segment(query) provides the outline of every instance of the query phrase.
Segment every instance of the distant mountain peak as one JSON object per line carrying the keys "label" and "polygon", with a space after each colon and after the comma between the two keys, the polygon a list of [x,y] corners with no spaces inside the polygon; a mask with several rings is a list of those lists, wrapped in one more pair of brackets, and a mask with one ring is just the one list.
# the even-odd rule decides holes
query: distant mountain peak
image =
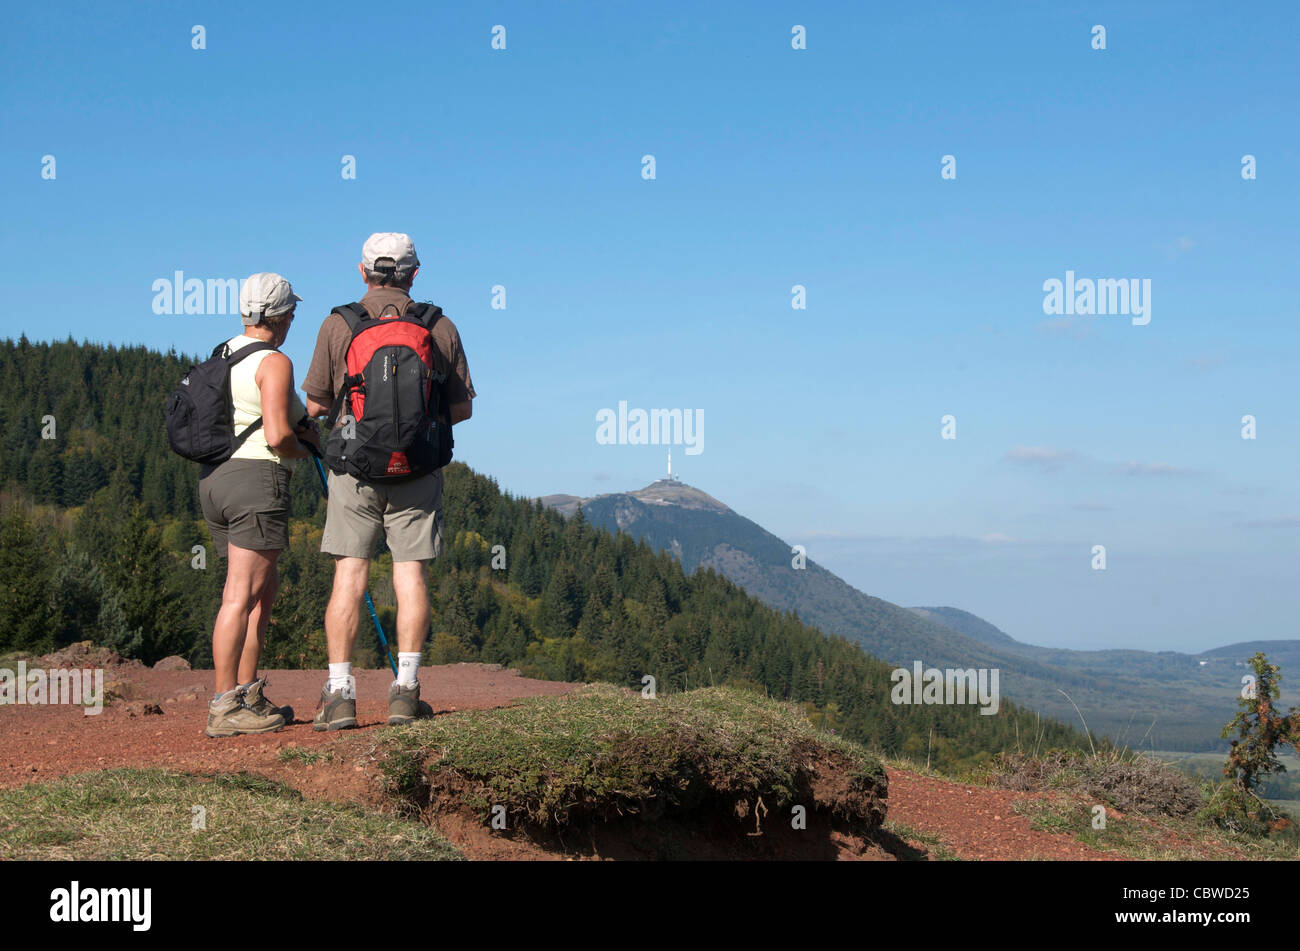
{"label": "distant mountain peak", "polygon": [[648,504],[673,504],[689,509],[700,509],[726,513],[732,512],[730,508],[713,497],[699,489],[677,480],[659,479],[642,489],[626,494]]}
{"label": "distant mountain peak", "polygon": [[676,506],[686,510],[708,511],[724,514],[734,514],[730,508],[705,492],[678,480],[665,478],[654,481],[642,489],[629,492],[607,493],[587,498],[566,494],[547,495],[539,498],[543,505],[556,510],[567,516],[572,516],[578,508],[600,500],[609,500],[615,502],[621,499],[632,499],[645,505],[660,506]]}

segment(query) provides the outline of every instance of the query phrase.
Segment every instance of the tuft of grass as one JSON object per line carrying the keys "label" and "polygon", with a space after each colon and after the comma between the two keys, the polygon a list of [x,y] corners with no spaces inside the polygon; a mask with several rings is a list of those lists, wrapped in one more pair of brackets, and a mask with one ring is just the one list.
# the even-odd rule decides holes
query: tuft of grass
{"label": "tuft of grass", "polygon": [[923,845],[934,860],[945,861],[961,861],[960,857],[937,836],[923,831],[901,822],[889,819],[885,824],[885,828],[901,839],[913,844]]}
{"label": "tuft of grass", "polygon": [[328,762],[333,759],[333,752],[328,750],[314,750],[298,747],[287,747],[280,750],[278,756],[280,762],[310,764],[323,761]]}
{"label": "tuft of grass", "polygon": [[1033,829],[1068,835],[1099,851],[1118,853],[1128,859],[1162,861],[1250,859],[1293,860],[1300,857],[1295,841],[1230,833],[1200,820],[1196,815],[1183,817],[1128,815],[1108,815],[1104,829],[1093,828],[1093,803],[1085,797],[1061,795],[1052,797],[1024,799],[1015,805],[1015,811],[1029,819]]}
{"label": "tuft of grass", "polygon": [[498,805],[523,823],[554,830],[576,820],[636,815],[650,818],[699,810],[724,811],[741,819],[763,809],[775,815],[799,804],[868,830],[883,822],[886,779],[882,764],[858,745],[816,730],[798,707],[727,687],[712,687],[649,699],[610,685],[592,684],[562,696],[528,698],[509,708],[464,712],[387,731],[380,745],[391,794],[421,806],[450,799],[486,821]]}
{"label": "tuft of grass", "polygon": [[1127,813],[1132,812],[1150,816],[1188,817],[1204,807],[1205,801],[1197,784],[1184,773],[1153,757],[1126,751],[1107,751],[1092,754],[1069,750],[1051,750],[1037,757],[1015,752],[997,755],[991,770],[993,783],[1002,788],[1027,791],[1060,791],[1078,793]]}
{"label": "tuft of grass", "polygon": [[286,785],[247,773],[202,775],[158,769],[118,769],[84,774],[0,791],[0,859],[77,860],[252,860],[457,859],[459,853],[429,826],[339,803],[309,801]]}
{"label": "tuft of grass", "polygon": [[892,756],[883,754],[878,754],[883,764],[889,769],[908,772],[919,776],[966,785],[988,787],[996,785],[992,776],[992,767],[988,765],[950,769],[941,769],[926,765],[923,761],[917,761],[901,755]]}

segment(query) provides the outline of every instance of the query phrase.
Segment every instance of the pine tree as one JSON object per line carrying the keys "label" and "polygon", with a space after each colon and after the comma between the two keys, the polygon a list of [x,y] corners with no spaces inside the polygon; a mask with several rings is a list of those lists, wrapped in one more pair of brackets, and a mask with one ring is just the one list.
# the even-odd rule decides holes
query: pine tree
{"label": "pine tree", "polygon": [[113,557],[105,567],[107,584],[120,598],[122,621],[119,632],[139,633],[137,642],[124,655],[138,658],[150,664],[181,647],[176,641],[182,619],[168,582],[167,555],[161,546],[159,530],[145,516],[143,506],[138,503],[130,508],[113,550]]}
{"label": "pine tree", "polygon": [[62,473],[60,460],[53,445],[48,442],[31,455],[27,473],[27,485],[35,501],[47,504],[59,504],[62,488]]}
{"label": "pine tree", "polygon": [[1280,693],[1281,668],[1268,662],[1265,653],[1257,652],[1249,662],[1256,678],[1252,690],[1244,691],[1238,702],[1241,709],[1223,729],[1220,737],[1228,738],[1235,729],[1237,736],[1232,741],[1224,773],[1243,791],[1258,792],[1261,780],[1268,775],[1286,770],[1277,757],[1278,746],[1293,745],[1300,753],[1300,710],[1288,716],[1278,712],[1275,705]]}
{"label": "pine tree", "polygon": [[0,652],[19,650],[42,653],[53,649],[54,641],[48,586],[51,560],[44,533],[38,531],[21,508],[16,505],[10,508],[0,523]]}

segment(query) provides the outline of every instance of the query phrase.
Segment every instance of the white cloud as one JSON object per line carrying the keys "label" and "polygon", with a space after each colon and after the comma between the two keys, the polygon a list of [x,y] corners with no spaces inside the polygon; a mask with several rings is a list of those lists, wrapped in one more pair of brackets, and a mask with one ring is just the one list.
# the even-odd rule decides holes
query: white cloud
{"label": "white cloud", "polygon": [[1177,477],[1197,474],[1196,470],[1173,466],[1167,463],[1142,463],[1132,461],[1116,466],[1115,472],[1133,476],[1170,476]]}
{"label": "white cloud", "polygon": [[1181,235],[1166,244],[1155,244],[1156,248],[1165,252],[1166,256],[1171,260],[1175,260],[1185,254],[1196,246],[1196,241],[1187,235]]}
{"label": "white cloud", "polygon": [[1079,457],[1075,451],[1042,446],[1030,446],[1018,445],[1011,449],[1004,458],[1019,465],[1037,467],[1045,471],[1054,471],[1066,464],[1074,461]]}

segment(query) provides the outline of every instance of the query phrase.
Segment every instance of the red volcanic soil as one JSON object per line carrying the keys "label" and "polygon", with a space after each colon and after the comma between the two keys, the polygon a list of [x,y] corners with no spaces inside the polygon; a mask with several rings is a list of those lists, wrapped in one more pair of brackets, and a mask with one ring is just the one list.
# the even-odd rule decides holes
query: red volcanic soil
{"label": "red volcanic soil", "polygon": [[[211,740],[203,734],[213,682],[212,671],[163,671],[127,666],[109,669],[107,681],[120,680],[124,696],[93,717],[73,706],[0,706],[0,788],[81,772],[125,766],[160,767],[203,772],[254,772],[289,783],[307,796],[382,804],[379,773],[372,760],[374,728],[386,723],[388,670],[356,670],[359,730],[314,733],[310,724],[326,677],[323,671],[269,671],[267,694],[274,703],[294,707],[295,720],[278,733]],[[647,848],[644,833],[631,826],[610,829],[594,837],[589,830],[541,840],[495,834],[454,809],[439,816],[436,825],[467,857],[479,859],[647,858],[682,852],[690,857],[851,859],[930,858],[927,847],[882,830],[874,842],[828,830],[812,846],[773,823],[762,837],[743,839],[707,828],[678,826]],[[935,838],[961,859],[1113,859],[1065,835],[1034,830],[1014,809],[1015,802],[1035,794],[967,785],[890,769],[886,818]],[[420,669],[422,697],[438,715],[461,710],[500,707],[527,696],[564,694],[577,684],[533,680],[494,665],[460,664]],[[330,749],[335,756],[309,764],[280,758],[281,749]]]}
{"label": "red volcanic soil", "polygon": [[[268,683],[265,693],[276,705],[291,705],[295,720],[277,733],[213,739],[204,734],[213,686],[212,671],[159,671],[138,667],[118,667],[107,672],[105,681],[122,680],[128,699],[112,702],[98,715],[86,716],[80,707],[0,705],[0,788],[77,772],[125,766],[172,768],[205,771],[279,771],[279,752],[283,747],[324,748],[351,734],[387,723],[387,691],[393,679],[388,670],[356,670],[358,730],[317,733],[310,726],[326,676],[322,670],[263,671]],[[562,694],[574,688],[574,684],[528,679],[496,665],[460,664],[420,669],[421,697],[438,714],[504,706],[523,696]],[[143,713],[151,700],[162,714]]]}

